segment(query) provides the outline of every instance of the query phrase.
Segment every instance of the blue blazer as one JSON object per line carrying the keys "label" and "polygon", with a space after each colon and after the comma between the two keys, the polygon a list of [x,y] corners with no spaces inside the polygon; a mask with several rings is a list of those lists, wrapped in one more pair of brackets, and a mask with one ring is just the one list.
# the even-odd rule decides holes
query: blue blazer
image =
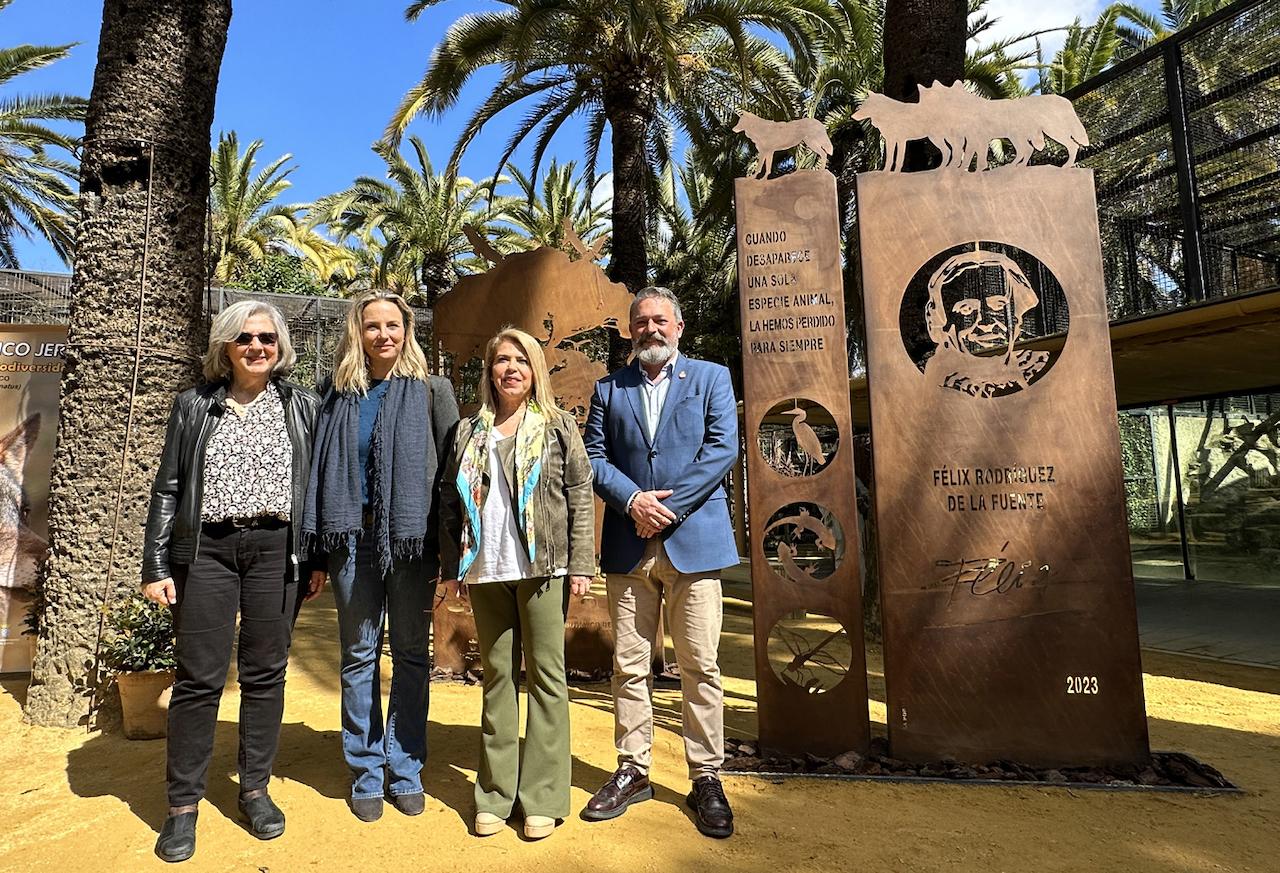
{"label": "blue blazer", "polygon": [[641,370],[635,362],[596,382],[583,438],[594,475],[594,490],[606,504],[601,547],[601,567],[604,573],[629,573],[641,562],[647,541],[636,535],[634,522],[626,514],[627,501],[636,490],[672,489],[673,494],[663,502],[677,517],[661,534],[670,563],[681,573],[711,572],[739,563],[723,480],[739,456],[736,407],[729,371],[720,365],[679,356],[654,439],[650,440],[645,429]]}

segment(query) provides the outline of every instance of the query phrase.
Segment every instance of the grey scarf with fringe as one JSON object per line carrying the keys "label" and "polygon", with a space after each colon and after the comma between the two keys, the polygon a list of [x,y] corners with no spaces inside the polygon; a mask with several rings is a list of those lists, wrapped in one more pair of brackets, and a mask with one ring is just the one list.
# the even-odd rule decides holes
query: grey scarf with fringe
{"label": "grey scarf with fringe", "polygon": [[[391,571],[394,560],[421,558],[426,537],[432,488],[428,478],[428,443],[431,439],[430,389],[426,381],[397,377],[392,379],[376,417],[369,446],[368,495],[379,567],[384,577]],[[365,533],[361,481],[367,471],[360,469],[358,442],[360,395],[326,390],[317,423],[301,531],[305,547],[311,553],[328,553]]]}

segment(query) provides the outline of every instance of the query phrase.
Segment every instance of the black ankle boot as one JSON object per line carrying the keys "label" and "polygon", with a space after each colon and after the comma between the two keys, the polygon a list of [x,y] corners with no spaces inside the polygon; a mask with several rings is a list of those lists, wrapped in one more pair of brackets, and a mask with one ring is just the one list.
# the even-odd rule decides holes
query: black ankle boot
{"label": "black ankle boot", "polygon": [[260,840],[269,840],[281,835],[285,828],[285,818],[282,812],[265,792],[249,799],[239,798],[238,805],[240,812],[248,822],[250,832]]}
{"label": "black ankle boot", "polygon": [[158,857],[167,862],[179,862],[187,860],[195,853],[195,835],[198,812],[192,811],[171,816],[166,819],[156,843],[155,850]]}

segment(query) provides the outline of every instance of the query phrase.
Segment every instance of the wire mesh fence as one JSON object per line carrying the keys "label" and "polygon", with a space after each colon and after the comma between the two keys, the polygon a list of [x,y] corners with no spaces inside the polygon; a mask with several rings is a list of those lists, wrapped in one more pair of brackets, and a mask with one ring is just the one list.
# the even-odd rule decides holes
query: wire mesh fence
{"label": "wire mesh fence", "polygon": [[[304,295],[250,292],[231,288],[213,288],[206,294],[204,315],[206,324],[223,308],[240,300],[255,299],[274,304],[284,315],[298,358],[292,379],[310,387],[318,384],[331,373],[337,348],[351,303],[348,299]],[[67,274],[41,273],[0,269],[0,324],[64,324],[68,322],[71,297],[71,276]],[[427,348],[430,317],[425,310],[415,309],[418,340]]]}
{"label": "wire mesh fence", "polygon": [[71,274],[48,273],[12,270],[0,270],[0,324],[63,324],[67,322],[71,295]]}
{"label": "wire mesh fence", "polygon": [[[342,335],[351,301],[341,298],[288,294],[250,292],[228,288],[214,288],[209,295],[210,318],[230,304],[249,298],[274,304],[284,315],[298,359],[291,379],[310,388],[319,385],[332,371],[338,344]],[[428,338],[430,318],[425,310],[414,308],[417,338],[425,350],[429,349]]]}
{"label": "wire mesh fence", "polygon": [[1207,301],[1280,288],[1280,4],[1271,0],[1242,0],[1199,24],[1166,39],[1068,93],[1092,138],[1092,145],[1082,153],[1081,164],[1095,169],[1109,306],[1112,318],[1142,316]]}

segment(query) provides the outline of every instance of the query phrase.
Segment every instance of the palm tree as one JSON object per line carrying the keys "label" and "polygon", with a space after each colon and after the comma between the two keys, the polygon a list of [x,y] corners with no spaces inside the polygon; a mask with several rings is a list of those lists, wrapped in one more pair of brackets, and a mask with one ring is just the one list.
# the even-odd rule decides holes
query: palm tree
{"label": "palm tree", "polygon": [[739,331],[737,327],[737,280],[735,226],[733,221],[726,221],[717,207],[715,165],[691,154],[681,168],[665,168],[656,205],[657,227],[651,254],[654,283],[672,289],[681,300],[687,325],[682,344],[695,356],[727,363],[740,356]]}
{"label": "palm tree", "polygon": [[297,166],[285,166],[292,156],[286,153],[256,172],[257,154],[264,142],[254,139],[241,154],[236,131],[221,134],[210,165],[211,277],[217,284],[233,281],[252,265],[265,259],[273,252],[288,252],[302,258],[312,273],[322,280],[327,280],[342,257],[341,248],[321,235],[313,224],[300,218],[306,204],[283,204],[275,202],[293,184],[287,179]]}
{"label": "palm tree", "polygon": [[[495,64],[502,71],[490,97],[474,112],[455,146],[449,172],[484,126],[509,106],[532,104],[512,134],[498,166],[504,166],[510,154],[537,130],[532,165],[534,174],[551,139],[570,116],[586,116],[586,178],[591,188],[606,127],[610,130],[613,179],[611,277],[635,290],[648,282],[646,243],[656,182],[653,166],[668,162],[675,126],[683,130],[695,145],[706,144],[706,132],[722,130],[732,113],[749,106],[761,114],[798,110],[801,96],[796,70],[808,70],[816,61],[815,34],[837,32],[838,20],[828,0],[574,0],[502,0],[502,10],[463,16],[452,24],[437,47],[421,80],[410,89],[388,125],[386,137],[395,142],[418,115],[437,117],[454,106],[464,85],[481,69]],[[411,21],[441,0],[415,0],[405,13]],[[777,36],[789,47],[790,58],[766,39],[763,31]]]}
{"label": "palm tree", "polygon": [[69,338],[71,345],[61,390],[60,416],[49,498],[50,556],[42,579],[44,611],[24,716],[33,723],[71,727],[84,722],[103,679],[99,659],[105,613],[136,591],[151,482],[174,392],[195,383],[206,341],[204,313],[206,204],[215,91],[231,14],[231,0],[105,0],[94,83],[86,114]]}
{"label": "palm tree", "polygon": [[1116,53],[1121,44],[1118,29],[1119,10],[1115,5],[1103,10],[1093,25],[1083,26],[1077,18],[1067,29],[1064,43],[1050,63],[1042,68],[1038,89],[1043,93],[1065,93],[1082,82],[1099,74],[1116,60]]}
{"label": "palm tree", "polygon": [[969,0],[968,32],[966,39],[967,51],[964,64],[964,81],[970,90],[990,99],[1010,99],[1026,95],[1030,92],[1017,74],[1024,71],[1041,68],[1039,37],[1063,28],[1053,28],[1007,36],[987,43],[979,42],[999,21],[986,14],[985,7],[989,0]]}
{"label": "palm tree", "polygon": [[1117,60],[1129,56],[1177,32],[1231,4],[1234,0],[1162,0],[1160,13],[1153,13],[1129,3],[1115,3],[1102,13],[1114,11],[1121,23],[1116,29],[1120,44],[1117,50]]}
{"label": "palm tree", "polygon": [[[48,126],[44,122],[83,122],[88,101],[79,97],[56,94],[39,95],[7,95],[0,97],[0,267],[14,269],[20,267],[13,243],[16,237],[30,238],[36,234],[48,241],[62,261],[70,263],[73,257],[75,192],[72,187],[78,168],[50,151],[73,151],[77,140]],[[55,46],[24,45],[0,49],[0,89],[22,75],[67,57],[72,45]],[[13,1],[0,0],[0,12]]]}
{"label": "palm tree", "polygon": [[947,85],[963,78],[969,10],[968,0],[886,0],[883,34],[884,50],[884,93],[894,99],[915,101],[917,84],[929,84],[936,79]]}
{"label": "palm tree", "polygon": [[378,143],[373,149],[387,163],[387,178],[359,177],[349,189],[321,199],[314,209],[343,240],[364,240],[364,247],[378,252],[377,282],[384,285],[394,276],[415,276],[415,295],[431,311],[439,295],[449,289],[459,277],[481,267],[476,259],[467,260],[472,251],[463,229],[470,223],[486,236],[495,234],[512,198],[498,197],[487,200],[492,189],[506,178],[487,178],[477,182],[436,172],[423,142],[415,136],[409,138],[415,161],[410,162],[388,143]]}
{"label": "palm tree", "polygon": [[510,239],[500,237],[500,242],[526,249],[541,247],[561,248],[564,244],[564,221],[568,219],[580,239],[590,244],[591,239],[607,231],[608,204],[594,200],[593,192],[580,174],[575,177],[576,161],[561,165],[553,159],[539,186],[533,174],[527,175],[514,166],[508,167],[522,195],[512,197],[504,219],[517,231]]}

